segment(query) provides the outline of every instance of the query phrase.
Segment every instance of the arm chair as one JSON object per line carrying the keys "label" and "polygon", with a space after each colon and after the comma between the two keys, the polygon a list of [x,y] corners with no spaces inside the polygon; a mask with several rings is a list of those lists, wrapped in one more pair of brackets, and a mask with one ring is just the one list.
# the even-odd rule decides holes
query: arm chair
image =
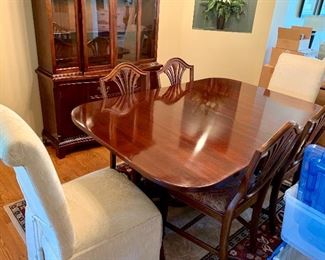
{"label": "arm chair", "polygon": [[158,75],[162,74],[160,73],[165,73],[167,76],[169,80],[171,85],[174,85],[181,84],[183,75],[186,69],[190,69],[190,82],[194,82],[194,66],[187,63],[183,60],[180,58],[175,57],[167,61],[165,65],[158,71]]}
{"label": "arm chair", "polygon": [[289,158],[289,162],[282,168],[279,171],[272,182],[272,190],[270,198],[269,217],[270,230],[274,233],[275,232],[276,210],[276,206],[281,186],[284,180],[292,178],[292,186],[299,180],[303,157],[304,150],[308,145],[317,143],[324,132],[325,128],[325,105],[313,118],[308,121],[299,137],[297,142],[293,149]]}
{"label": "arm chair", "polygon": [[311,102],[315,102],[320,89],[325,71],[325,61],[323,61],[303,56],[292,54],[286,53],[282,53],[279,58],[269,84],[268,89],[277,92]]}
{"label": "arm chair", "polygon": [[[237,218],[242,224],[250,228],[250,241],[251,249],[255,250],[256,237],[259,217],[266,194],[272,180],[276,172],[287,159],[287,155],[297,140],[298,128],[295,123],[288,122],[269,140],[260,148],[256,150],[246,169],[218,184],[208,190],[200,191],[169,191],[172,196],[203,213],[187,224],[180,228],[172,224],[167,222],[166,226],[205,249],[215,254],[219,254],[220,259],[224,260],[228,258],[227,249],[229,233],[232,221]],[[199,219],[206,214],[221,222],[221,231],[220,236],[219,251],[214,247],[186,232],[186,229],[193,225]],[[249,207],[253,208],[252,216],[250,224],[239,215]]]}
{"label": "arm chair", "polygon": [[0,105],[0,159],[6,164],[14,168],[17,180],[26,201],[26,242],[28,259],[48,259],[53,260],[60,259],[139,259],[159,259],[162,235],[162,222],[160,213],[151,201],[123,175],[111,169],[102,169],[61,185],[55,169],[48,153],[40,139],[26,123],[15,113],[3,105]]}
{"label": "arm chair", "polygon": [[[145,89],[150,89],[150,76],[149,72],[143,71],[131,63],[125,62],[126,63],[121,63],[114,68],[108,75],[99,79],[100,83],[100,88],[103,98],[108,98],[109,96],[110,85],[107,83],[114,83],[118,88],[120,94],[123,95],[133,94],[137,89],[138,91],[141,87],[139,84],[139,78],[144,75],[145,79]],[[116,155],[111,152],[110,157],[111,168],[116,169]]]}

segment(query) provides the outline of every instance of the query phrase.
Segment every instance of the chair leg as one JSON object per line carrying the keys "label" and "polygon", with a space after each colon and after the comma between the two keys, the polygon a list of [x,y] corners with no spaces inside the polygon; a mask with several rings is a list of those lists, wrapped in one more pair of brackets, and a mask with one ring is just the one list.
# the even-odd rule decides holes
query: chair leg
{"label": "chair leg", "polygon": [[256,238],[258,226],[259,218],[261,210],[261,207],[258,207],[257,205],[253,207],[252,220],[251,219],[250,236],[250,250],[253,254],[256,250]]}
{"label": "chair leg", "polygon": [[275,234],[276,228],[276,209],[278,197],[280,189],[282,182],[282,178],[274,179],[274,180],[272,184],[272,188],[269,205],[269,213],[268,211],[269,219],[269,227],[272,234]]}
{"label": "chair leg", "polygon": [[219,253],[219,257],[221,260],[225,260],[228,259],[228,241],[230,230],[231,225],[232,221],[232,217],[229,215],[225,215],[224,220],[223,218],[221,229],[219,246],[220,250]]}
{"label": "chair leg", "polygon": [[263,203],[265,199],[268,188],[271,185],[269,184],[265,186],[265,187],[260,193],[258,196],[258,199],[253,208],[252,216],[250,226],[250,249],[253,254],[256,250],[256,243],[257,239],[256,238],[259,221],[260,214],[262,210]]}

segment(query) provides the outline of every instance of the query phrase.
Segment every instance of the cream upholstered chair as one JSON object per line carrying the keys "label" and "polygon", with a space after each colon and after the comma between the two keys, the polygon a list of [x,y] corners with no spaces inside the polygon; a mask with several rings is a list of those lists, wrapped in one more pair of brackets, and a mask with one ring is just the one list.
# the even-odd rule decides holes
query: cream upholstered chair
{"label": "cream upholstered chair", "polygon": [[320,89],[325,71],[325,61],[323,61],[303,56],[287,53],[282,53],[279,58],[269,84],[268,88],[273,91],[277,92],[294,97],[311,102],[315,102]]}
{"label": "cream upholstered chair", "polygon": [[123,175],[111,169],[102,169],[61,185],[55,169],[47,151],[38,137],[26,123],[15,113],[1,104],[0,104],[0,159],[8,165],[14,167],[17,179],[27,203],[26,214],[26,240],[28,255],[28,259],[115,259],[159,259],[162,235],[162,222],[160,213],[152,202],[135,186]]}

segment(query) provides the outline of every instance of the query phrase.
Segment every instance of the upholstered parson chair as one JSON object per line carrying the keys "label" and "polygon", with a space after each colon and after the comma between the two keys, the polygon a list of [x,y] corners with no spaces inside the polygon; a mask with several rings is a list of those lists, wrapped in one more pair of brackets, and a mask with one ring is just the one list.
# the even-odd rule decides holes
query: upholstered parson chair
{"label": "upholstered parson chair", "polygon": [[15,113],[3,105],[0,105],[0,159],[6,164],[14,168],[17,180],[27,204],[26,213],[26,242],[28,254],[28,259],[48,259],[52,260],[61,259],[130,259],[147,260],[159,259],[162,237],[162,225],[161,214],[152,202],[134,185],[123,175],[112,169],[107,168],[99,170],[61,185],[55,169],[47,151],[39,138],[27,124]]}
{"label": "upholstered parson chair", "polygon": [[279,58],[269,84],[268,89],[283,94],[311,102],[315,102],[316,99],[320,90],[320,88],[324,79],[325,69],[325,61],[299,55],[292,54],[288,53],[282,53]]}

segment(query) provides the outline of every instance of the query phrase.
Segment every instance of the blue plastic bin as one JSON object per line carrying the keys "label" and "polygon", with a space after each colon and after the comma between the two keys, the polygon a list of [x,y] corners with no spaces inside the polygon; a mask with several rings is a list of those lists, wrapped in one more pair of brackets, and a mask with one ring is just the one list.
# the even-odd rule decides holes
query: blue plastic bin
{"label": "blue plastic bin", "polygon": [[298,186],[296,184],[285,192],[285,209],[281,237],[285,242],[299,251],[304,255],[313,259],[321,260],[325,260],[325,214],[322,213],[309,206],[297,199],[297,194]]}
{"label": "blue plastic bin", "polygon": [[298,199],[315,209],[319,210],[320,212],[325,213],[325,148],[315,145],[309,145],[304,152],[304,156],[302,166],[298,192]]}
{"label": "blue plastic bin", "polygon": [[274,251],[272,255],[266,259],[269,260],[278,260],[278,257],[281,252],[285,247],[287,244],[284,242],[282,242]]}
{"label": "blue plastic bin", "polygon": [[298,251],[286,243],[284,242],[282,242],[276,249],[273,253],[272,256],[268,257],[267,260],[309,260],[311,259],[303,255]]}

